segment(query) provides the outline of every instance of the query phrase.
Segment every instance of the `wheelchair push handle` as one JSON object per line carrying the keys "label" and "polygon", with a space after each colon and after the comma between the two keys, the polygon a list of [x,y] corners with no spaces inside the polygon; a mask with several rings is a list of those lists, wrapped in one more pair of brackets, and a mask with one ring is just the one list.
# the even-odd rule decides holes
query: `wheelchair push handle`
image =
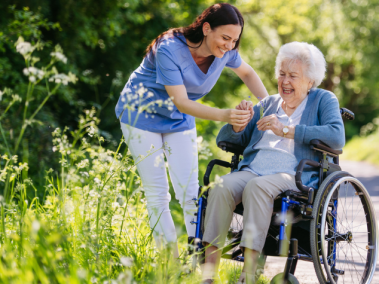
{"label": "wheelchair push handle", "polygon": [[219,165],[223,167],[230,168],[232,167],[231,163],[217,159],[215,159],[210,162],[209,163],[207,167],[206,172],[204,175],[203,182],[205,186],[209,185],[209,181],[210,175],[214,166],[215,165]]}

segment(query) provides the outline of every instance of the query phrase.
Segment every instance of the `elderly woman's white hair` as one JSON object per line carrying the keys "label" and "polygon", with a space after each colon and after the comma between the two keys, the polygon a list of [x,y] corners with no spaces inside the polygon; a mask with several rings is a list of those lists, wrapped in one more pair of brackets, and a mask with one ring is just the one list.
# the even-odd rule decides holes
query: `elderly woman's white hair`
{"label": "elderly woman's white hair", "polygon": [[283,45],[280,49],[278,55],[276,59],[275,74],[277,79],[279,77],[280,69],[283,61],[288,60],[291,62],[298,60],[302,62],[304,67],[305,67],[303,71],[305,76],[314,82],[311,88],[315,88],[320,85],[325,76],[326,68],[326,62],[324,57],[321,51],[316,47],[312,44],[309,44],[305,42],[292,42]]}

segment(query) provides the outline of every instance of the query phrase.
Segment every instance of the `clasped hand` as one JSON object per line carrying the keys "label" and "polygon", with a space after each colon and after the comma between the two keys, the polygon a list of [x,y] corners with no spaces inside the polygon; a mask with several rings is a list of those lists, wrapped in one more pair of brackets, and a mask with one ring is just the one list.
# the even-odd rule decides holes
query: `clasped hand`
{"label": "clasped hand", "polygon": [[245,129],[245,128],[252,118],[254,114],[253,105],[254,104],[250,101],[242,100],[240,104],[236,106],[235,110],[231,109],[231,118],[233,115],[233,122],[229,122],[233,127],[234,132],[240,132]]}
{"label": "clasped hand", "polygon": [[[251,101],[242,100],[240,104],[236,106],[236,110],[240,112],[234,117],[237,117],[234,124],[230,123],[232,125],[235,132],[239,132],[243,131],[254,115],[253,104]],[[284,125],[280,122],[275,114],[271,114],[273,115],[266,116],[262,118],[257,122],[257,129],[261,131],[272,130],[276,136],[283,136],[283,131]],[[240,111],[249,111],[249,118],[246,113],[241,114],[243,113]]]}

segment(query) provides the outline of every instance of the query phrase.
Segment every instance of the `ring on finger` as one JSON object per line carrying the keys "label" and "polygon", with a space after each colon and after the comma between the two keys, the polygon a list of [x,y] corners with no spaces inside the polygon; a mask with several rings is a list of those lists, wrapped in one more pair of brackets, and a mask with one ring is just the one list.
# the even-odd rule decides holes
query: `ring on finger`
{"label": "ring on finger", "polygon": [[270,126],[270,124],[271,123],[267,122],[267,126]]}

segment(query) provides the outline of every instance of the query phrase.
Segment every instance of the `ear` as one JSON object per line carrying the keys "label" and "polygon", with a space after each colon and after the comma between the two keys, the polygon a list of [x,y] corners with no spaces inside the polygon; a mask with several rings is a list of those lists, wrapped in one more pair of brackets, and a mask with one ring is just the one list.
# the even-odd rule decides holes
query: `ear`
{"label": "ear", "polygon": [[209,23],[207,22],[206,21],[203,25],[202,29],[203,31],[204,36],[207,36],[210,31],[211,31],[211,27]]}
{"label": "ear", "polygon": [[309,81],[308,85],[308,89],[309,91],[312,87],[314,83],[314,81]]}

